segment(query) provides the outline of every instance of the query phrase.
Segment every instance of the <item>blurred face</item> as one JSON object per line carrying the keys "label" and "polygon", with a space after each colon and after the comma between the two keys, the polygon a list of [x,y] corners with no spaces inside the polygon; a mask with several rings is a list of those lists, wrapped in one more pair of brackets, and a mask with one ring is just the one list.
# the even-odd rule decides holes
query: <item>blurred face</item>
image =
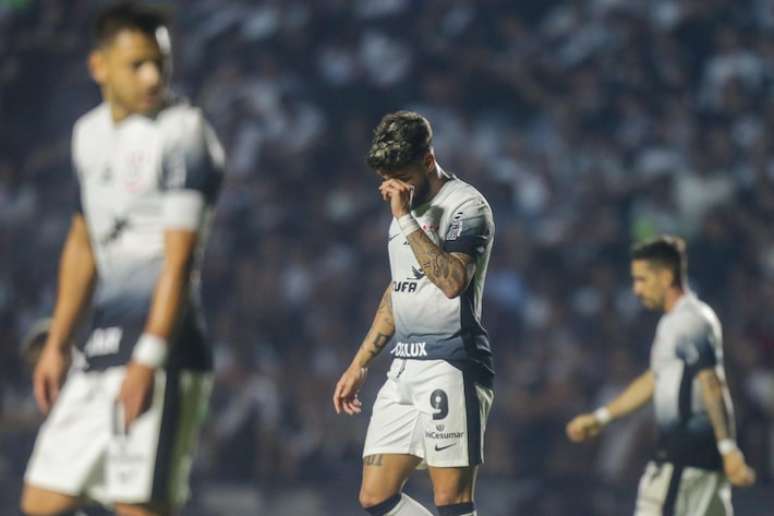
{"label": "blurred face", "polygon": [[672,273],[666,268],[656,266],[649,262],[644,260],[632,260],[631,265],[632,287],[634,293],[646,308],[653,310],[664,310],[666,302],[666,295],[672,283]]}
{"label": "blurred face", "polygon": [[161,49],[156,38],[142,32],[128,29],[118,32],[110,43],[94,51],[90,57],[90,68],[95,81],[101,86],[105,100],[109,102],[115,118],[120,119],[133,114],[150,114],[159,109],[163,101],[167,83],[166,66],[167,55]]}
{"label": "blurred face", "polygon": [[378,173],[383,180],[396,179],[404,182],[414,187],[414,191],[410,208],[413,209],[430,200],[431,194],[431,186],[428,175],[432,173],[434,159],[429,153],[424,162],[410,165],[401,169],[394,171],[389,171],[379,170]]}

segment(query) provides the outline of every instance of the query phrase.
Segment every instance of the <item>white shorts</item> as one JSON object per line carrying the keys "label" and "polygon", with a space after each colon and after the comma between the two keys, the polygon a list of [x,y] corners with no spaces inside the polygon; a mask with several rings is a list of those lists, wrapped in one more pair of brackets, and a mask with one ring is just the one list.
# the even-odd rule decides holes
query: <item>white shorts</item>
{"label": "white shorts", "polygon": [[425,465],[436,467],[459,467],[483,464],[483,447],[486,422],[493,400],[493,390],[475,383],[470,375],[442,360],[417,360],[395,359],[387,375],[387,380],[380,390],[374,405],[364,446],[363,457],[379,454],[409,454],[423,459]]}
{"label": "white shorts", "polygon": [[125,367],[115,367],[102,371],[71,371],[50,414],[40,428],[25,476],[25,483],[36,487],[74,496],[84,496],[103,504],[160,502],[181,506],[189,496],[188,480],[198,431],[204,418],[212,385],[212,373],[181,371],[156,373],[153,398],[150,408],[137,419],[125,435],[121,429],[122,412],[116,401],[125,373]]}
{"label": "white shorts", "polygon": [[720,472],[690,467],[677,467],[670,463],[657,463],[652,461],[648,463],[639,485],[635,516],[733,516],[731,501],[731,487],[725,476]]}

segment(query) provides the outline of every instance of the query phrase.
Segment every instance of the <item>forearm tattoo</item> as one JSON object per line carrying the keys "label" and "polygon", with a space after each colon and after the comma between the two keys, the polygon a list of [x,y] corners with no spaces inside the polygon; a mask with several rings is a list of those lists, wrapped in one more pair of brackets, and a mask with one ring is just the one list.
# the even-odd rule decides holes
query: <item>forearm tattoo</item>
{"label": "forearm tattoo", "polygon": [[703,384],[704,391],[703,396],[706,409],[715,432],[715,436],[718,441],[731,437],[729,425],[730,414],[727,409],[724,394],[723,385],[715,373],[706,375]]}
{"label": "forearm tattoo", "polygon": [[384,293],[378,308],[371,328],[363,344],[369,360],[373,358],[379,354],[387,344],[394,333],[395,326],[391,298],[392,287],[389,286]]}
{"label": "forearm tattoo", "polygon": [[407,239],[424,273],[430,281],[444,292],[461,292],[466,286],[466,264],[460,259],[440,249],[423,231],[417,230],[410,234]]}

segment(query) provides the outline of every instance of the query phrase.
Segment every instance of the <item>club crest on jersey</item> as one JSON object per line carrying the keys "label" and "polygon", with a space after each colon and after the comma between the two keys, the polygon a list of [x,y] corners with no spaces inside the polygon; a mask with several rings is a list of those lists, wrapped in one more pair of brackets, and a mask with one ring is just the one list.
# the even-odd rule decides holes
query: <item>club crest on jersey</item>
{"label": "club crest on jersey", "polygon": [[409,358],[427,357],[428,355],[426,348],[426,342],[397,342],[394,348],[389,352],[396,357]]}

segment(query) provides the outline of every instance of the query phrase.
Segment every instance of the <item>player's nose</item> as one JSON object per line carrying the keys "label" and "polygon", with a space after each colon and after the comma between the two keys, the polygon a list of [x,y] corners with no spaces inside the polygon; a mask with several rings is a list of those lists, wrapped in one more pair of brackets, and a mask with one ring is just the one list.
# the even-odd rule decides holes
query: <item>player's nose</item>
{"label": "player's nose", "polygon": [[142,65],[140,72],[141,79],[144,85],[152,89],[157,88],[161,85],[163,78],[163,72],[158,64],[153,62],[147,62]]}

